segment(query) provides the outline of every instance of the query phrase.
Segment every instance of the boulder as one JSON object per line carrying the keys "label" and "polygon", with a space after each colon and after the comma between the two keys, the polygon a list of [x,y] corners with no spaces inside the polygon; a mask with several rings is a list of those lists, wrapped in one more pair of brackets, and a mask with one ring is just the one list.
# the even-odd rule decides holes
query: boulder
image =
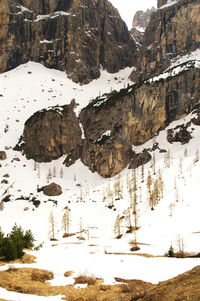
{"label": "boulder", "polygon": [[43,193],[48,196],[57,196],[62,194],[62,190],[61,186],[53,182],[54,183],[52,183],[48,185],[43,187]]}
{"label": "boulder", "polygon": [[0,160],[6,160],[7,158],[7,156],[5,151],[0,151]]}

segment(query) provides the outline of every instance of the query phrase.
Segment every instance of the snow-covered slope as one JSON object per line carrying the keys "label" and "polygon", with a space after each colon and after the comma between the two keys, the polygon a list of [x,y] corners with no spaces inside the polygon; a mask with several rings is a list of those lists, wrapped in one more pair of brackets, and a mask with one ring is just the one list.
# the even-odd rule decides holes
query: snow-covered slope
{"label": "snow-covered slope", "polygon": [[[104,278],[105,283],[115,283],[114,277],[133,278],[156,282],[170,278],[200,264],[200,259],[171,259],[163,257],[155,257],[149,258],[131,255],[137,253],[144,253],[154,256],[163,256],[172,244],[176,251],[182,243],[186,252],[199,252],[199,211],[200,207],[199,198],[199,177],[200,163],[198,156],[200,136],[199,126],[192,125],[187,129],[191,132],[192,138],[186,146],[178,142],[171,144],[167,141],[167,130],[189,122],[195,115],[191,114],[184,119],[174,122],[166,129],[162,131],[153,139],[138,147],[134,147],[134,151],[138,153],[147,148],[152,156],[152,160],[144,166],[144,176],[140,166],[135,173],[131,170],[126,169],[119,175],[111,179],[103,179],[97,173],[92,174],[79,160],[69,168],[62,165],[63,158],[49,163],[34,164],[33,160],[28,160],[18,152],[12,150],[23,131],[24,122],[36,111],[45,107],[70,103],[72,97],[78,102],[77,113],[86,105],[90,99],[104,92],[108,92],[112,89],[120,89],[129,83],[128,77],[131,69],[126,69],[115,75],[110,75],[103,71],[100,79],[96,80],[85,86],[80,86],[67,79],[65,73],[48,69],[38,64],[30,62],[0,76],[0,103],[1,109],[0,150],[6,150],[7,159],[1,162],[0,175],[2,180],[7,180],[8,184],[0,184],[1,199],[10,196],[10,202],[4,202],[3,209],[0,213],[0,225],[5,233],[9,232],[15,222],[25,229],[31,229],[38,243],[44,242],[43,249],[31,252],[37,256],[37,263],[31,266],[52,270],[55,278],[51,284],[61,285],[73,282],[73,276],[84,273]],[[149,173],[152,181],[151,190],[159,174],[164,184],[163,192],[157,205],[151,211],[147,181]],[[46,185],[49,172],[51,170],[51,177],[50,182],[56,182],[62,186],[63,194],[57,197],[48,197],[37,191],[37,188]],[[46,298],[40,297],[19,295],[0,289],[0,296],[14,300],[62,300],[59,296]],[[70,207],[70,227],[69,232],[77,234],[68,238],[63,238],[62,219],[66,206]],[[129,189],[134,187],[135,178],[136,197],[137,225],[139,229],[133,233],[127,233],[128,227],[135,224],[135,214],[133,214],[134,192],[130,196]],[[49,241],[49,232],[50,228],[49,217],[53,213],[56,231],[55,235],[58,241],[53,243]],[[134,253],[130,251],[130,244],[136,237],[140,250]],[[120,219],[120,232],[122,238],[116,239],[117,234],[114,228],[118,215]],[[68,270],[76,272],[72,277],[64,278],[63,273]],[[34,205],[35,199],[41,202],[38,208]],[[77,236],[82,236],[86,240],[79,240]],[[157,149],[152,147],[158,145]]]}

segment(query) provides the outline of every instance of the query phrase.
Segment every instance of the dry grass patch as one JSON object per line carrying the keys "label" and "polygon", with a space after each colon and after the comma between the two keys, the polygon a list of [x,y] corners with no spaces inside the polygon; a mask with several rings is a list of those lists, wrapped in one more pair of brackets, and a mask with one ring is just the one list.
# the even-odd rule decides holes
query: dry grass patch
{"label": "dry grass patch", "polygon": [[0,258],[0,266],[3,266],[9,263],[10,264],[19,263],[26,264],[30,264],[35,263],[37,258],[35,256],[28,254],[25,253],[21,258],[17,258],[16,260],[10,261],[5,260],[5,258],[3,257]]}
{"label": "dry grass patch", "polygon": [[75,273],[72,271],[68,271],[64,273],[65,278],[66,277],[69,277],[73,275]]}
{"label": "dry grass patch", "polygon": [[52,272],[44,270],[36,270],[36,269],[32,271],[31,279],[34,281],[38,281],[43,283],[48,280],[52,280],[53,278],[54,277]]}
{"label": "dry grass patch", "polygon": [[[132,285],[133,292],[129,287],[128,289],[123,286],[119,285],[106,285],[98,284],[100,279],[95,278],[91,280],[92,277],[88,277],[84,281],[82,278],[82,283],[87,281],[89,285],[85,288],[77,289],[72,285],[62,286],[52,286],[45,280],[52,279],[52,274],[51,272],[39,269],[27,268],[17,269],[19,268],[11,268],[5,271],[0,271],[0,286],[8,290],[28,294],[43,296],[48,296],[61,295],[65,296],[65,300],[76,301],[130,301],[134,297],[139,295],[138,290],[139,284],[135,285],[137,286]],[[140,289],[142,294],[144,289],[149,285],[142,282]]]}
{"label": "dry grass patch", "polygon": [[73,279],[75,279],[74,285],[75,284],[83,284],[94,285],[98,284],[103,283],[103,279],[99,278],[95,278],[93,275],[87,276],[89,275],[81,275],[79,276]]}
{"label": "dry grass patch", "polygon": [[45,283],[46,280],[49,280],[53,278],[53,274],[51,272],[43,270],[30,268],[26,268],[18,269],[20,268],[15,268],[11,266],[8,270],[2,271],[0,271],[0,286],[8,290],[28,294],[32,294],[41,295],[45,296],[52,295],[52,291],[49,283]]}
{"label": "dry grass patch", "polygon": [[148,258],[160,257],[161,256],[156,256],[146,253],[136,253],[120,252],[105,252],[105,254],[110,255],[127,255],[136,256],[140,256]]}
{"label": "dry grass patch", "polygon": [[[132,300],[149,301],[149,300],[156,301],[180,301],[184,300],[193,301],[200,301],[200,265],[192,270],[167,281],[162,282],[157,285],[153,285],[139,280],[128,280],[120,278],[115,278],[116,281],[120,281],[120,284],[112,285],[100,285],[94,284],[89,285],[85,288],[75,289],[73,285],[63,286],[51,286],[46,281],[47,277],[52,277],[52,273],[50,272],[38,269],[25,268],[21,269],[11,268],[5,271],[0,271],[0,286],[13,291],[29,294],[33,294],[42,296],[65,295],[65,300],[76,301],[128,301]],[[40,279],[32,279],[34,274],[41,275],[46,275],[41,277],[37,276]]]}

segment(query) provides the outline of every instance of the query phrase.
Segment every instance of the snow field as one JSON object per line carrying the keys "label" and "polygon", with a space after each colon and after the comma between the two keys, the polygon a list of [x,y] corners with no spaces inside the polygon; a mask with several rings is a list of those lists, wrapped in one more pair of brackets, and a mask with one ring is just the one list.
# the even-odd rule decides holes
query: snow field
{"label": "snow field", "polygon": [[[103,71],[100,79],[93,81],[84,87],[71,82],[63,72],[48,69],[38,64],[30,62],[0,76],[0,100],[2,116],[2,124],[7,126],[0,128],[0,151],[6,148],[7,160],[1,162],[0,174],[2,179],[5,174],[9,174],[8,180],[9,184],[0,184],[1,199],[7,195],[11,195],[11,201],[4,204],[4,208],[0,213],[0,225],[6,234],[10,231],[15,222],[26,230],[31,229],[36,239],[36,245],[44,241],[43,247],[38,251],[30,252],[37,257],[37,263],[30,266],[49,270],[54,273],[54,279],[50,283],[54,285],[65,285],[74,283],[74,277],[81,274],[92,275],[103,278],[106,284],[115,283],[114,277],[145,280],[155,283],[168,279],[194,267],[200,263],[199,258],[178,259],[162,257],[147,258],[143,256],[128,255],[131,251],[129,242],[134,239],[134,235],[126,233],[128,228],[127,209],[134,204],[129,193],[129,185],[133,186],[134,178],[134,172],[127,168],[111,179],[103,179],[96,173],[92,173],[79,160],[72,166],[68,168],[63,165],[64,157],[49,163],[34,164],[33,160],[28,160],[18,152],[12,150],[23,132],[24,122],[36,111],[49,106],[68,104],[73,97],[79,104],[76,113],[87,104],[90,98],[94,98],[103,92],[108,92],[112,89],[121,89],[129,83],[130,68],[123,70],[118,74],[110,75]],[[140,249],[136,253],[145,253],[154,256],[163,256],[172,244],[175,250],[178,250],[178,240],[182,239],[186,252],[199,252],[199,237],[200,233],[199,214],[200,205],[199,200],[199,161],[195,162],[196,154],[199,149],[200,134],[199,127],[192,125],[190,129],[193,137],[187,146],[176,143],[171,144],[166,141],[167,130],[188,122],[191,118],[191,114],[185,118],[174,122],[165,130],[143,145],[133,148],[136,153],[142,152],[144,148],[151,149],[155,143],[167,152],[161,153],[158,149],[154,151],[155,163],[155,176],[153,172],[153,159],[144,166],[144,182],[142,181],[141,168],[136,169],[138,230],[136,234]],[[163,196],[157,205],[151,210],[147,185],[148,170],[154,183],[159,174],[159,169],[164,183]],[[57,197],[50,198],[37,191],[37,186],[41,187],[47,184],[47,176],[50,169],[52,177],[49,182],[56,182],[62,186],[63,194]],[[61,296],[49,297],[40,297],[24,295],[6,291],[0,288],[1,297],[18,301],[35,300],[61,300]],[[62,219],[66,206],[70,207],[70,233],[78,233],[68,238],[63,239]],[[49,217],[52,212],[55,220],[56,237],[59,241],[49,242]],[[116,234],[113,230],[118,215],[122,218],[120,224],[120,230],[123,235],[121,239],[116,239]],[[23,197],[35,198],[41,202],[38,208]],[[118,181],[120,189],[119,195],[111,193]],[[70,270],[75,271],[71,277],[65,278],[63,273]],[[135,224],[135,217],[131,213],[131,224]],[[17,268],[31,265],[23,265],[15,264]],[[86,240],[79,240],[77,236],[83,236]],[[0,268],[5,270],[8,265]],[[64,170],[61,178],[61,169]],[[109,253],[122,253],[118,255]]]}

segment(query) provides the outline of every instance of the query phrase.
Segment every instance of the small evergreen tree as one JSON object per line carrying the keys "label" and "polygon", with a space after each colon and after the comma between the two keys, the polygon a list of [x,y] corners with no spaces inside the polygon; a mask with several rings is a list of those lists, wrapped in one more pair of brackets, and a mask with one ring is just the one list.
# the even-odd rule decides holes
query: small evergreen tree
{"label": "small evergreen tree", "polygon": [[24,239],[24,247],[27,248],[32,248],[34,244],[33,245],[34,239],[33,235],[31,231],[32,230],[28,230],[25,232]]}
{"label": "small evergreen tree", "polygon": [[23,249],[28,247],[29,248],[33,246],[33,243],[34,239],[31,231],[29,229],[24,235],[24,232],[21,227],[22,226],[17,226],[17,224],[15,224],[12,229],[11,233],[6,236],[5,238],[3,233],[0,228],[0,256],[4,256],[6,260],[14,260],[17,258],[21,258],[24,254]]}
{"label": "small evergreen tree", "polygon": [[17,257],[15,258],[21,258],[24,254],[23,250],[24,248],[24,231],[23,231],[21,226],[17,226],[16,222],[15,225],[14,225],[10,234],[9,237],[13,242],[16,248],[17,253]]}
{"label": "small evergreen tree", "polygon": [[172,246],[172,244],[169,249],[167,254],[169,258],[170,257],[174,257],[175,256],[174,249]]}
{"label": "small evergreen tree", "polygon": [[[17,258],[21,258],[23,255],[24,254],[22,250],[20,249],[16,249],[20,246],[16,246],[15,241],[10,237],[5,237],[2,242],[2,244],[1,248],[3,256],[5,256],[6,260],[15,260]],[[22,251],[22,255],[20,257],[19,255]]]}

